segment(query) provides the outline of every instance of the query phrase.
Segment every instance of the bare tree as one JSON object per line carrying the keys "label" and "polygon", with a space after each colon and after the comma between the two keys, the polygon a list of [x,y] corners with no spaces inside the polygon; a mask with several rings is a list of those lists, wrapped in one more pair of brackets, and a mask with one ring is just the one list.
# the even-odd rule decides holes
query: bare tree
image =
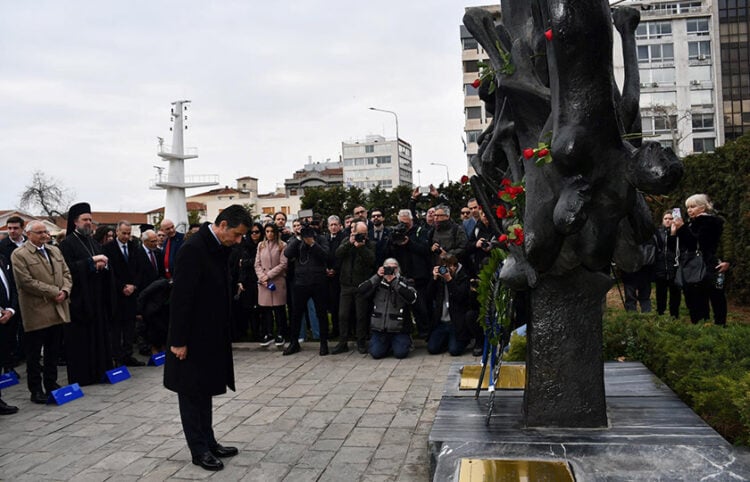
{"label": "bare tree", "polygon": [[34,172],[30,184],[27,185],[20,196],[19,206],[24,209],[32,210],[40,214],[48,216],[54,219],[58,217],[64,217],[68,210],[73,195],[59,180],[47,175],[43,172],[38,170]]}

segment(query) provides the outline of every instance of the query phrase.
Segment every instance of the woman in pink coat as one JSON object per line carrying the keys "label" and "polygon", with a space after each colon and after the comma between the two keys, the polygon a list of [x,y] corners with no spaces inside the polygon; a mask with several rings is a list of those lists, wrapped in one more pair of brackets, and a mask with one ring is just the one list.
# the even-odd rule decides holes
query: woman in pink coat
{"label": "woman in pink coat", "polygon": [[[263,312],[262,317],[263,327],[265,334],[260,346],[268,346],[273,342],[278,347],[284,346],[284,339],[289,337],[286,310],[287,293],[285,276],[287,267],[287,259],[283,253],[286,243],[282,241],[279,235],[277,225],[270,223],[264,227],[265,238],[258,246],[255,261],[255,269],[258,279],[258,305]],[[274,318],[277,326],[276,336],[274,340],[273,330]]]}

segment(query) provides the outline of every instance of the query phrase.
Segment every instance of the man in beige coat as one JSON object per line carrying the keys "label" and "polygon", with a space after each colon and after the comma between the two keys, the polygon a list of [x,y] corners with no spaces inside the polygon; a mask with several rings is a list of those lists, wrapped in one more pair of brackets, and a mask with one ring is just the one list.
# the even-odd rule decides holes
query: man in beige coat
{"label": "man in beige coat", "polygon": [[[72,276],[59,249],[46,244],[49,240],[49,233],[43,223],[32,220],[25,228],[28,240],[12,253],[12,264],[24,326],[26,350],[28,387],[31,393],[31,402],[43,404],[47,402],[49,392],[59,388],[57,381],[57,364],[62,338],[62,324],[70,322],[69,297],[72,286]],[[44,369],[40,364],[41,349],[44,348]],[[46,393],[42,388],[42,382]]]}

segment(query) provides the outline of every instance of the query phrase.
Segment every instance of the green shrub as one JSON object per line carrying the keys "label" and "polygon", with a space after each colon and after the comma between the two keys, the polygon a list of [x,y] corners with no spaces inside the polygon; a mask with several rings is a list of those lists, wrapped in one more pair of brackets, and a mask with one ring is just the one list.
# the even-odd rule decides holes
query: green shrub
{"label": "green shrub", "polygon": [[731,442],[742,445],[750,445],[750,326],[739,324],[731,324],[724,328],[711,324],[694,325],[664,316],[637,314],[610,310],[605,317],[603,327],[604,358],[609,360],[618,359],[639,360],[672,389],[686,403],[708,423]]}

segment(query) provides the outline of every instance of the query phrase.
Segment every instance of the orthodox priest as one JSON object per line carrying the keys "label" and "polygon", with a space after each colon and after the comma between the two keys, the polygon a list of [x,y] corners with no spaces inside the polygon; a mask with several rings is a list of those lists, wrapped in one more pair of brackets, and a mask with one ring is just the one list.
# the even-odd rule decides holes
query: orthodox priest
{"label": "orthodox priest", "polygon": [[67,359],[68,382],[88,385],[102,382],[106,371],[112,368],[112,361],[108,328],[111,312],[111,293],[112,285],[107,256],[103,255],[99,243],[92,238],[93,224],[90,205],[86,203],[77,203],[70,208],[67,220],[67,235],[60,248],[72,275],[73,285],[70,295],[71,322],[64,326],[64,341]]}

